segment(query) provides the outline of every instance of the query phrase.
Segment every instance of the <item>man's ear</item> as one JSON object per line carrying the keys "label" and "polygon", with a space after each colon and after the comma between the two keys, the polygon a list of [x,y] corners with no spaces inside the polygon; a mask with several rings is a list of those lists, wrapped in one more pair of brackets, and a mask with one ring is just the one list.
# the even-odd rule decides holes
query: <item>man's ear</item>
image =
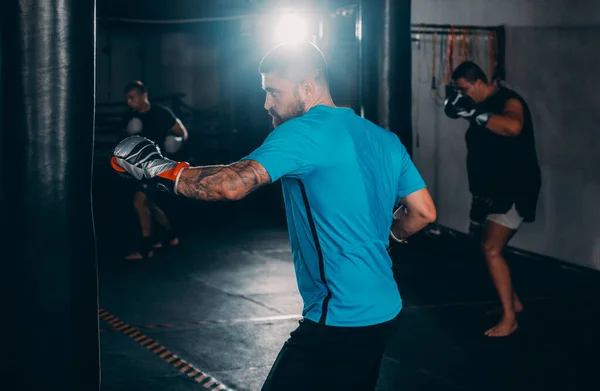
{"label": "man's ear", "polygon": [[315,91],[316,86],[315,85],[314,81],[310,80],[305,80],[301,82],[300,86],[301,90],[305,95],[306,96],[311,96]]}

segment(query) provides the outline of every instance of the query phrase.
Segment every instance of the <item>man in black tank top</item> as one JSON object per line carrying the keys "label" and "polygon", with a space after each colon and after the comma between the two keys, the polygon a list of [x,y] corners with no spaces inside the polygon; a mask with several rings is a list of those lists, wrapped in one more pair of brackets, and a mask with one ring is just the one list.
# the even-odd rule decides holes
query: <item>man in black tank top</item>
{"label": "man in black tank top", "polygon": [[[129,109],[122,114],[121,125],[123,138],[133,135],[139,135],[154,141],[164,150],[169,151],[167,140],[174,136],[178,136],[182,142],[188,139],[188,132],[183,124],[169,108],[159,105],[150,103],[146,86],[140,81],[134,81],[126,85],[124,89],[126,99]],[[132,184],[133,196],[133,204],[138,217],[142,235],[140,242],[125,259],[134,260],[152,257],[155,249],[165,246],[177,246],[179,241],[165,212],[158,205],[155,199],[155,190],[145,183],[141,182]],[[156,234],[157,230],[153,226],[153,222],[157,222],[162,229],[163,233],[159,238]]]}
{"label": "man in black tank top", "polygon": [[445,103],[445,112],[450,118],[465,118],[470,122],[465,137],[467,148],[467,167],[469,186],[472,197],[470,216],[470,235],[480,244],[501,301],[503,316],[498,324],[484,333],[488,336],[508,336],[518,329],[516,313],[523,311],[523,306],[513,288],[509,268],[502,254],[504,248],[523,222],[534,222],[536,215],[536,210],[541,184],[541,174],[535,147],[532,118],[527,103],[519,94],[505,87],[490,83],[481,68],[472,62],[468,61],[459,65],[452,74],[452,83],[447,90],[448,97]]}

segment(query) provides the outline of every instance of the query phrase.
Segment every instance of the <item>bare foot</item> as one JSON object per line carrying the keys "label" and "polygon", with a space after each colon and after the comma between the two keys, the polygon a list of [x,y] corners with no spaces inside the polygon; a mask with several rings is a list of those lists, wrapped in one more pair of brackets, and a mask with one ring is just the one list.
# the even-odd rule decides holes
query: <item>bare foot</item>
{"label": "bare foot", "polygon": [[159,249],[163,247],[162,243],[160,242],[158,242],[154,244],[153,243],[152,248],[156,249]]}
{"label": "bare foot", "polygon": [[484,334],[489,337],[505,337],[510,335],[515,332],[518,328],[518,324],[515,317],[503,317],[501,321],[497,325],[490,329],[485,332]]}
{"label": "bare foot", "polygon": [[178,238],[176,237],[174,238],[169,242],[170,246],[178,246],[179,244],[180,243]]}

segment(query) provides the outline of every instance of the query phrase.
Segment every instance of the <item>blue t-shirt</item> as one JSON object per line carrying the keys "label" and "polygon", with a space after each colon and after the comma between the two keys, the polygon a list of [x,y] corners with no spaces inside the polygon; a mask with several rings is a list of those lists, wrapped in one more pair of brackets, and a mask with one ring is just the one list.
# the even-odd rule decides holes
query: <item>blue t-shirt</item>
{"label": "blue t-shirt", "polygon": [[387,249],[394,208],[398,206],[402,198],[425,187],[425,183],[396,135],[356,115],[351,109],[316,106],[301,116],[288,121],[274,129],[260,147],[244,158],[257,161],[267,170],[273,183],[281,178],[292,252],[298,287],[304,303],[303,316],[315,322],[335,326],[366,326],[380,323],[393,319],[401,310],[402,302],[391,268],[392,264]]}

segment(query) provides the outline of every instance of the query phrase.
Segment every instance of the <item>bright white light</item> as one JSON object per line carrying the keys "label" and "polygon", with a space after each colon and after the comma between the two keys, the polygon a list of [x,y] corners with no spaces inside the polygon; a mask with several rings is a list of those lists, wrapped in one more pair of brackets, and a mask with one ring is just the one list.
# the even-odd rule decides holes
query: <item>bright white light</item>
{"label": "bright white light", "polygon": [[280,17],[276,32],[277,41],[288,42],[298,42],[308,39],[308,30],[307,23],[302,18],[295,14],[285,14]]}
{"label": "bright white light", "polygon": [[358,40],[362,40],[362,21],[360,20],[356,23],[355,30],[355,35]]}

